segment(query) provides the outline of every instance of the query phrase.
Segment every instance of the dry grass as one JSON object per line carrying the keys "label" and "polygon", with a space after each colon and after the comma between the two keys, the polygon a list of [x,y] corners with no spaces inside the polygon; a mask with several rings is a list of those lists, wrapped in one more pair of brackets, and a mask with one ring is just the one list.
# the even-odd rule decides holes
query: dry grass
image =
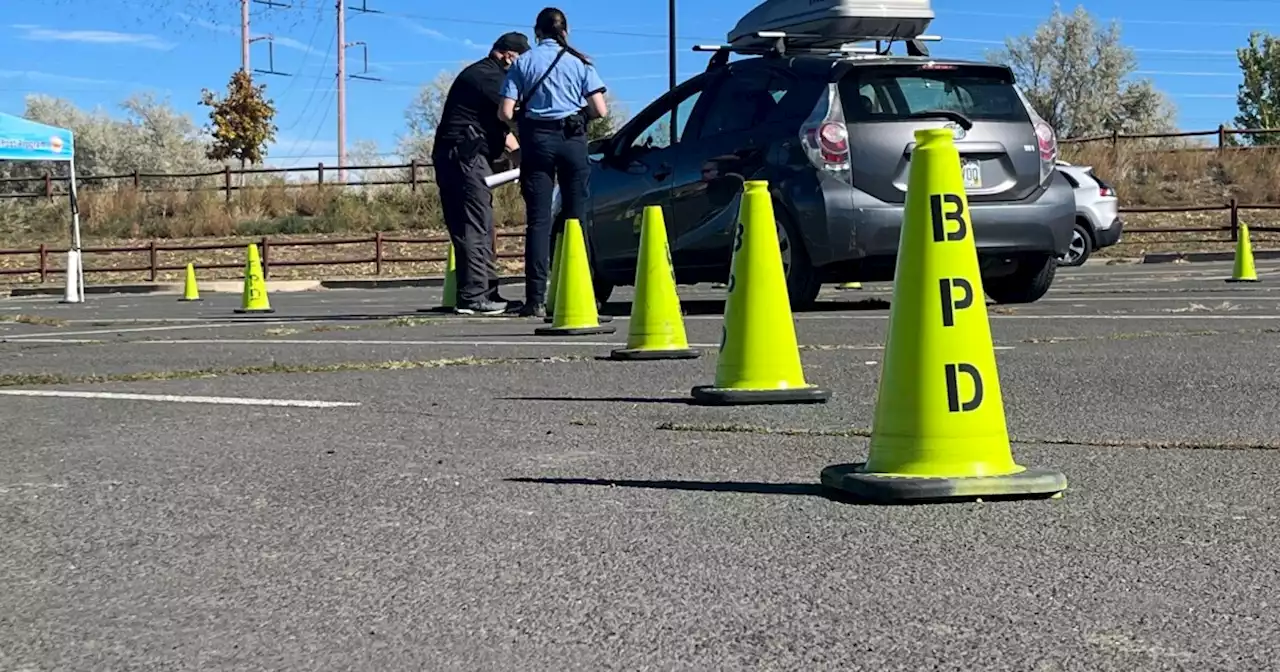
{"label": "dry grass", "polygon": [[[438,194],[433,184],[348,187],[310,183],[288,185],[277,179],[251,177],[251,185],[226,197],[215,178],[169,180],[161,191],[144,182],[141,193],[128,186],[85,187],[81,196],[82,230],[87,247],[145,247],[154,240],[160,247],[223,243],[237,246],[227,250],[157,251],[160,266],[197,265],[201,279],[238,278],[246,244],[270,238],[269,275],[275,278],[370,276],[376,271],[372,262],[331,265],[277,265],[281,262],[373,259],[374,244],[290,246],[289,241],[314,241],[373,236],[377,232],[394,232],[397,237],[436,238],[443,235]],[[1243,204],[1280,205],[1280,150],[1170,150],[1171,142],[1122,140],[1116,148],[1106,142],[1063,146],[1064,160],[1090,166],[1117,188],[1125,208],[1227,204],[1233,197]],[[1122,243],[1099,253],[1108,256],[1135,256],[1155,252],[1228,251],[1233,248],[1228,232],[1141,233],[1144,228],[1187,229],[1228,226],[1229,214],[1225,212],[1125,213],[1126,234]],[[42,243],[56,250],[69,242],[65,199],[0,199],[0,248],[34,250]],[[94,282],[124,282],[148,280],[150,266],[149,251],[85,255],[88,267],[121,271],[93,274]],[[523,206],[516,185],[505,185],[495,191],[495,216],[499,230],[519,232],[523,227]],[[1241,219],[1252,226],[1255,249],[1280,248],[1280,233],[1260,231],[1256,227],[1280,227],[1280,210],[1242,210]],[[443,257],[444,244],[386,243],[383,257]],[[441,262],[385,263],[381,271],[388,276],[410,276],[442,273]],[[0,269],[38,268],[37,253],[0,255]],[[2,284],[39,282],[38,274],[0,275]],[[518,253],[523,247],[521,238],[499,239],[500,252]],[[523,263],[516,257],[500,262],[506,272],[519,273]],[[52,279],[65,261],[60,254],[47,257]],[[160,272],[158,280],[181,280],[181,271]],[[391,180],[394,175],[369,175],[364,179]],[[206,268],[218,264],[231,265],[226,269]]]}
{"label": "dry grass", "polygon": [[[1253,227],[1280,226],[1280,149],[1171,150],[1152,149],[1141,141],[1122,141],[1115,148],[1104,142],[1081,145],[1063,145],[1063,159],[1076,164],[1093,166],[1097,174],[1116,188],[1124,208],[1226,205],[1233,197],[1242,205],[1274,205],[1279,209],[1241,209],[1240,220]],[[1233,245],[1227,232],[1139,233],[1142,228],[1168,228],[1189,229],[1230,225],[1229,212],[1223,211],[1180,213],[1128,213],[1123,215],[1126,233],[1122,244],[1104,251],[1108,256],[1134,256],[1153,252],[1230,251]],[[1280,232],[1250,231],[1255,250],[1280,247]]]}

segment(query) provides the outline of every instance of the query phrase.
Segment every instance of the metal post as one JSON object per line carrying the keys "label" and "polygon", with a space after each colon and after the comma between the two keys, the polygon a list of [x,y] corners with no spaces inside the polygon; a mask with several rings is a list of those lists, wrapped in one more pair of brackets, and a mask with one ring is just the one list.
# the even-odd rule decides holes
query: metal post
{"label": "metal post", "polygon": [[250,0],[241,0],[241,45],[242,71],[248,74],[250,71],[250,43],[251,39],[250,30]]}
{"label": "metal post", "polygon": [[340,183],[346,181],[345,167],[346,163],[345,151],[346,93],[346,68],[345,11],[344,0],[337,0],[336,4],[337,10],[337,122],[337,157]]}
{"label": "metal post", "polygon": [[[676,11],[676,0],[669,0],[668,9],[669,19],[668,34],[669,68],[669,91],[677,86],[677,66]],[[674,144],[678,140],[677,127],[677,108],[673,107],[669,124],[670,128],[670,143]]]}

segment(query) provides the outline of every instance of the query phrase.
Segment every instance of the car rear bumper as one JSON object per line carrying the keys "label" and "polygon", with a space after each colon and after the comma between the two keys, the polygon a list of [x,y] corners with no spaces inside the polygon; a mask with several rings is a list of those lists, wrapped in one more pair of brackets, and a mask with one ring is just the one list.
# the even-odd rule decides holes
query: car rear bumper
{"label": "car rear bumper", "polygon": [[1107,229],[1098,229],[1094,230],[1095,248],[1102,248],[1116,245],[1120,240],[1122,233],[1123,222],[1117,217]]}

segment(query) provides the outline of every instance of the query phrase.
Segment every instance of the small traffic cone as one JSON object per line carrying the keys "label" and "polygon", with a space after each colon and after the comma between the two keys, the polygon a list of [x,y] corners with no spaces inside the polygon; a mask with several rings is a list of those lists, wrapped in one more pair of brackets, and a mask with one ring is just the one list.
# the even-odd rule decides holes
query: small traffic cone
{"label": "small traffic cone", "polygon": [[782,263],[771,196],[766,181],[746,181],[739,211],[716,375],[714,384],[694,387],[691,392],[695,403],[716,405],[803,403],[826,403],[830,392],[805,382]]}
{"label": "small traffic cone", "polygon": [[563,258],[560,262],[559,277],[555,302],[556,310],[551,325],[534,329],[536,335],[582,335],[615,333],[616,327],[600,323],[585,242],[580,222],[576,219],[567,219],[565,225],[562,247]]}
{"label": "small traffic cone", "polygon": [[1240,222],[1237,242],[1232,273],[1232,277],[1225,281],[1230,283],[1247,282],[1259,282],[1256,272],[1248,227],[1246,223]]}
{"label": "small traffic cone", "polygon": [[821,483],[830,488],[878,502],[923,501],[957,498],[1055,496],[1066,488],[1066,477],[1058,471],[1025,468],[1013,460],[983,288],[957,151],[949,129],[916,130],[901,238],[898,248],[889,326],[867,463],[830,465],[821,472]]}
{"label": "small traffic cone", "polygon": [[442,290],[442,304],[432,308],[420,309],[416,312],[439,313],[455,313],[457,293],[456,262],[454,248],[451,241],[447,249],[446,272],[444,278]]}
{"label": "small traffic cone", "polygon": [[859,282],[846,282],[838,285],[838,288],[844,290],[858,289],[862,289],[862,284]]}
{"label": "small traffic cone", "polygon": [[635,288],[626,347],[611,351],[611,360],[627,360],[693,359],[700,356],[700,352],[689,347],[681,313],[681,304],[678,296],[662,210],[660,206],[646,206],[640,239],[640,247],[635,279]]}
{"label": "small traffic cone", "polygon": [[201,301],[202,299],[199,295],[197,281],[193,263],[189,263],[186,267],[186,273],[184,287],[184,293],[180,301],[185,302]]}
{"label": "small traffic cone", "polygon": [[553,320],[556,294],[559,282],[559,274],[562,266],[560,263],[562,257],[564,236],[562,232],[555,236],[554,249],[550,270],[550,274],[546,299],[546,308],[547,314],[544,318],[544,322],[551,323]]}
{"label": "small traffic cone", "polygon": [[241,308],[235,309],[234,313],[271,313],[275,312],[270,305],[258,249],[254,243],[248,246]]}

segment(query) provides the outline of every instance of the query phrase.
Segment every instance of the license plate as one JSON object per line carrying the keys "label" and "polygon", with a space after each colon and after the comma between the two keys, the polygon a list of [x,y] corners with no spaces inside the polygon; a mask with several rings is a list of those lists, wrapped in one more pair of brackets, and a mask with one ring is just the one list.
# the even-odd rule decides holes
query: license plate
{"label": "license plate", "polygon": [[963,183],[965,188],[980,188],[982,184],[981,167],[979,163],[975,161],[962,161],[962,167]]}

